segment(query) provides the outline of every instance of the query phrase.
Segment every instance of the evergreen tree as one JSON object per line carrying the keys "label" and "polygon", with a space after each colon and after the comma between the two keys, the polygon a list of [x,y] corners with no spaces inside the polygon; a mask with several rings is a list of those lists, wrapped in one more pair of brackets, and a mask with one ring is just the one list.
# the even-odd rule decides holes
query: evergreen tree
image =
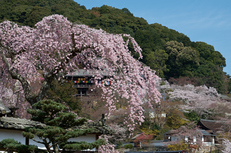
{"label": "evergreen tree", "polygon": [[[103,139],[99,139],[92,143],[82,142],[69,142],[68,139],[77,137],[85,135],[92,132],[94,130],[90,128],[85,129],[77,128],[87,122],[87,119],[83,118],[79,119],[78,120],[76,115],[70,112],[68,112],[67,107],[60,103],[55,102],[51,100],[43,100],[33,104],[33,109],[28,109],[28,113],[32,114],[32,120],[41,122],[45,124],[44,128],[38,127],[28,128],[25,133],[23,131],[23,136],[31,139],[38,143],[44,144],[46,148],[49,153],[58,153],[60,148],[64,149],[68,148],[69,149],[81,150],[86,149],[91,149],[99,146],[105,143]],[[36,135],[40,140],[35,139]]]}
{"label": "evergreen tree", "polygon": [[1,141],[0,142],[0,149],[6,150],[8,153],[10,152],[17,151],[17,153],[33,152],[37,152],[37,147],[33,145],[24,145],[17,141],[13,139],[7,138],[9,139],[4,139]]}

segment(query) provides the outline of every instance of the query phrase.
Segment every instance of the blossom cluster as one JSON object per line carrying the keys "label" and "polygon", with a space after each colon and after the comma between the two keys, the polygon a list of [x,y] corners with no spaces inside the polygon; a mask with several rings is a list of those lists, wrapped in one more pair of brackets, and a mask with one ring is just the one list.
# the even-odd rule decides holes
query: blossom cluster
{"label": "blossom cluster", "polygon": [[[0,92],[8,88],[13,91],[15,80],[19,80],[22,92],[16,96],[25,98],[31,104],[43,99],[45,97],[51,81],[79,69],[79,66],[87,70],[91,70],[94,74],[93,80],[97,87],[101,87],[103,92],[102,97],[106,100],[108,109],[108,116],[116,109],[116,104],[118,100],[117,96],[127,99],[129,115],[125,122],[129,126],[129,131],[133,131],[136,124],[144,121],[143,109],[142,105],[144,101],[151,106],[153,102],[159,102],[161,96],[159,92],[156,88],[156,82],[159,78],[154,71],[144,65],[132,57],[127,44],[131,43],[134,49],[142,59],[141,49],[135,40],[130,35],[122,34],[111,34],[106,32],[101,29],[94,29],[82,24],[77,24],[69,22],[64,16],[58,14],[45,17],[32,28],[25,26],[21,26],[9,21],[0,22],[0,64],[2,67],[1,85]],[[36,92],[32,92],[32,86],[33,82],[38,82],[40,89]],[[96,80],[110,81],[112,85],[106,86],[103,84],[98,84]],[[102,73],[107,73],[110,77],[105,79]],[[38,79],[40,77],[43,79]]]}

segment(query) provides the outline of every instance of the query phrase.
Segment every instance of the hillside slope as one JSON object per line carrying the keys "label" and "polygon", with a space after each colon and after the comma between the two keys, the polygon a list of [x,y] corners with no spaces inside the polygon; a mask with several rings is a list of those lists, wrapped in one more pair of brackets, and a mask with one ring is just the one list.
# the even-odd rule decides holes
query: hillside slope
{"label": "hillside slope", "polygon": [[[45,16],[53,14],[61,14],[67,17],[70,21],[85,24],[95,28],[101,28],[111,33],[127,33],[134,37],[143,50],[143,57],[142,62],[149,66],[156,71],[159,76],[165,78],[173,83],[188,83],[181,80],[186,80],[195,85],[202,85],[213,86],[221,93],[227,93],[230,88],[228,85],[230,81],[230,77],[223,72],[223,69],[226,65],[225,59],[219,51],[215,51],[213,46],[203,42],[193,42],[185,35],[174,30],[168,28],[157,23],[152,24],[148,24],[146,20],[142,18],[134,17],[132,13],[126,8],[121,9],[117,9],[113,7],[104,5],[99,8],[93,8],[88,10],[83,6],[81,6],[72,0],[0,0],[0,22],[7,20],[13,21],[23,25],[33,26]],[[135,58],[138,55],[134,54]]]}

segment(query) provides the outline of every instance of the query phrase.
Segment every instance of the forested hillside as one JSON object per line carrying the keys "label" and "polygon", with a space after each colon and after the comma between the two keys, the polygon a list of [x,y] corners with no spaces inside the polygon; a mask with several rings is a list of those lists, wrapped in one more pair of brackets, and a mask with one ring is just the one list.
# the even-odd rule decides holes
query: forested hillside
{"label": "forested hillside", "polygon": [[[174,30],[168,28],[157,23],[152,24],[148,24],[146,20],[142,18],[134,17],[132,13],[127,8],[119,9],[109,6],[103,6],[99,8],[92,8],[91,10],[87,10],[84,6],[81,6],[72,0],[0,0],[0,22],[7,20],[13,21],[23,25],[33,26],[45,16],[53,14],[61,14],[67,17],[69,21],[85,24],[95,28],[101,28],[111,33],[127,33],[134,37],[143,50],[143,57],[142,62],[154,69],[160,77],[168,79],[171,83],[184,83],[184,79],[192,84],[197,85],[202,85],[213,86],[221,93],[228,93],[231,91],[230,76],[224,73],[222,68],[226,66],[225,59],[220,52],[215,50],[213,46],[204,42],[193,42],[185,35]],[[134,54],[135,57],[138,56]]]}

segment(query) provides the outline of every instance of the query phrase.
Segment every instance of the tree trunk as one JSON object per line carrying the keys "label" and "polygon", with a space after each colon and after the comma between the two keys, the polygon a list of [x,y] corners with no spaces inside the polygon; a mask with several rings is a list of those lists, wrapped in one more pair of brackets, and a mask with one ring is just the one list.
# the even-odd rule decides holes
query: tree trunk
{"label": "tree trunk", "polygon": [[59,150],[57,145],[53,145],[53,152],[55,153],[59,153]]}
{"label": "tree trunk", "polygon": [[54,148],[54,152],[56,153],[59,153],[59,150],[57,146]]}
{"label": "tree trunk", "polygon": [[6,152],[10,153],[13,153],[13,150],[10,149]]}

